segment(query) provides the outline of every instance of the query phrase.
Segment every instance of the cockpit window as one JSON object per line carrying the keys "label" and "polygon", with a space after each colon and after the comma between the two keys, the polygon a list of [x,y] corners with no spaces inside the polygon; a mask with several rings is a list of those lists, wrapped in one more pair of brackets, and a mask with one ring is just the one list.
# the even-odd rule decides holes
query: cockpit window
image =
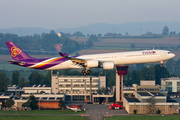
{"label": "cockpit window", "polygon": [[171,52],[168,52],[168,54],[171,54]]}

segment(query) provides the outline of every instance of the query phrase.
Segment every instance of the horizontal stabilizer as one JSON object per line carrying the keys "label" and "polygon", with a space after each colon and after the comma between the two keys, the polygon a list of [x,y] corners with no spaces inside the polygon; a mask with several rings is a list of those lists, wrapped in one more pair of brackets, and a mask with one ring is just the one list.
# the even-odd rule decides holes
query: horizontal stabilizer
{"label": "horizontal stabilizer", "polygon": [[15,60],[10,60],[6,62],[10,62],[20,64],[24,64],[24,62],[14,61]]}

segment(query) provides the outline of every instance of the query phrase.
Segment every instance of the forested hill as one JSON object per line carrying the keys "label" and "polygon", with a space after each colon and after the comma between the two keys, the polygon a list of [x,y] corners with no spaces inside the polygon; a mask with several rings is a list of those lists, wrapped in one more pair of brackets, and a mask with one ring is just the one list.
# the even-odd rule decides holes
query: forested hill
{"label": "forested hill", "polygon": [[[180,31],[180,23],[178,22],[170,22],[156,21],[150,22],[150,21],[148,22],[132,22],[117,24],[99,23],[90,24],[90,25],[73,28],[61,28],[59,25],[59,29],[54,29],[55,32],[61,32],[68,33],[72,34],[78,31],[82,32],[84,35],[91,34],[103,34],[101,35],[108,33],[121,33],[123,36],[127,31],[129,34],[130,35],[139,35],[147,33],[147,31],[150,32],[158,34],[160,34],[162,33],[162,29],[164,26],[168,26],[169,27],[169,31],[176,31],[178,34]],[[0,29],[0,33],[14,33],[20,36],[31,35],[35,34],[33,33],[40,34],[44,32],[45,33],[47,33],[51,30],[37,27],[17,27],[15,28],[2,28]]]}
{"label": "forested hill", "polygon": [[47,55],[48,54],[58,54],[57,50],[55,48],[56,45],[61,45],[60,47],[62,48],[61,51],[66,53],[68,54],[73,53],[83,48],[84,46],[79,44],[79,43],[66,37],[59,37],[54,31],[50,31],[52,32],[45,34],[45,33],[41,35],[37,34],[35,34],[32,36],[19,36],[15,34],[11,34],[7,33],[6,34],[0,33],[0,47],[1,51],[0,54],[9,54],[9,52],[7,49],[5,42],[8,41],[12,41],[20,47],[21,49],[30,54],[38,55],[43,53]]}

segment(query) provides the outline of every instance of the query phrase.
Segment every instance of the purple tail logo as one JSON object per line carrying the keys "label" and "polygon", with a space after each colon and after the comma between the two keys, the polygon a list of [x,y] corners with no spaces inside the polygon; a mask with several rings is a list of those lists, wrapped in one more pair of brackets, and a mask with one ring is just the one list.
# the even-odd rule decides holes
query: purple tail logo
{"label": "purple tail logo", "polygon": [[15,47],[11,47],[11,56],[14,57],[15,57],[21,53],[21,50],[20,49]]}

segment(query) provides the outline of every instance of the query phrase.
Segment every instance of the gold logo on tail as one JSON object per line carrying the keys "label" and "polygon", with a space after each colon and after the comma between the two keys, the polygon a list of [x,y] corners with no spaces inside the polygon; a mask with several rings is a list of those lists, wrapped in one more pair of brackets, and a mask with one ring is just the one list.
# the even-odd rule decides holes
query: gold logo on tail
{"label": "gold logo on tail", "polygon": [[14,57],[15,57],[21,53],[21,50],[19,48],[13,47],[11,49],[11,56]]}

